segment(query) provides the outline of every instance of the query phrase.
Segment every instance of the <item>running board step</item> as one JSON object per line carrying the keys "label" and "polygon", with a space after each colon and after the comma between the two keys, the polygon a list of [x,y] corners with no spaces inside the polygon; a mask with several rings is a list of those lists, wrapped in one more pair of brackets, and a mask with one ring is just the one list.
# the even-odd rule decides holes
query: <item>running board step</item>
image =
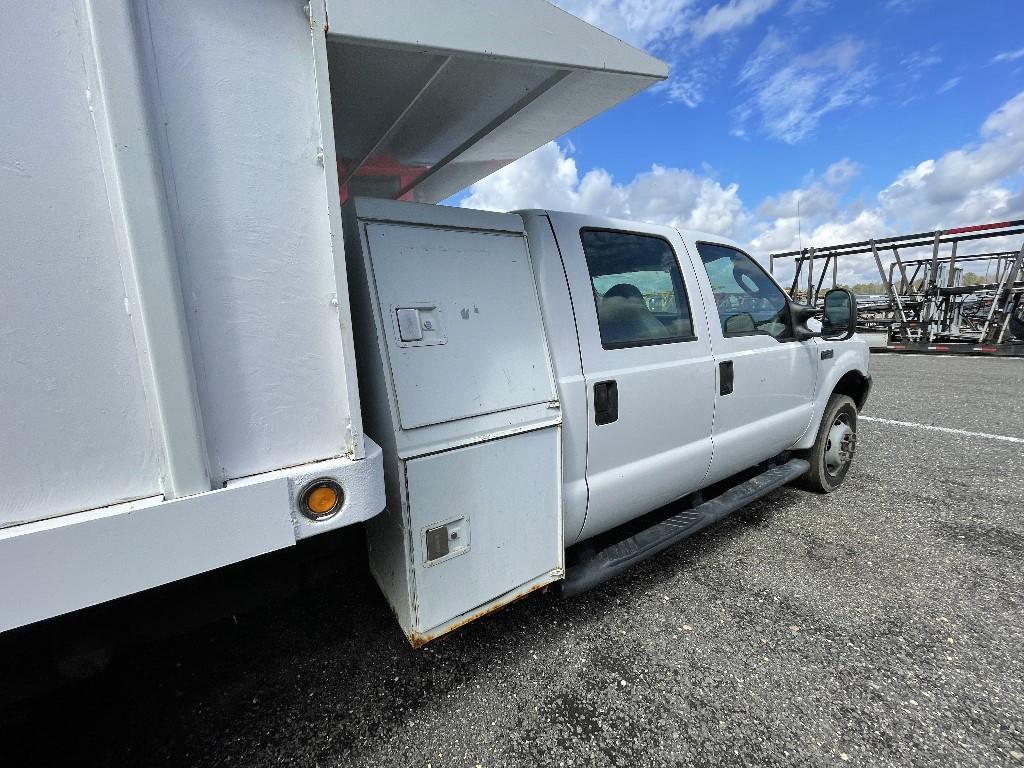
{"label": "running board step", "polygon": [[560,593],[564,598],[578,595],[623,572],[632,566],[661,552],[672,545],[805,474],[809,469],[809,463],[802,459],[791,459],[731,488],[722,494],[691,508],[681,511],[603,549],[581,562],[568,568],[565,580],[560,583]]}

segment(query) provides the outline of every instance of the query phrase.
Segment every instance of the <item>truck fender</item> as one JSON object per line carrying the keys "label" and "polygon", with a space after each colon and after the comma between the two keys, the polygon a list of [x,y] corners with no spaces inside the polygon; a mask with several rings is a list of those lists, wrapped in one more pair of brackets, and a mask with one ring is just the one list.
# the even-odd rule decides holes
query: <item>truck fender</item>
{"label": "truck fender", "polygon": [[843,344],[836,344],[834,348],[834,355],[828,368],[823,364],[819,374],[820,378],[811,419],[806,430],[793,446],[795,450],[809,449],[814,443],[820,422],[828,402],[834,393],[846,394],[854,400],[859,412],[863,409],[871,388],[871,379],[868,366],[867,352],[856,347],[843,349]]}

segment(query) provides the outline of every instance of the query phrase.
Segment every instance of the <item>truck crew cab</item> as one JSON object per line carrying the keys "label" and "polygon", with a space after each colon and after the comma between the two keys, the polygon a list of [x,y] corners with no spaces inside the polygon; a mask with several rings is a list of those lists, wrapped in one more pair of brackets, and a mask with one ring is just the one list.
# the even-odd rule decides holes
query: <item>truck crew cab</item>
{"label": "truck crew cab", "polygon": [[388,509],[368,524],[371,568],[414,646],[538,588],[557,582],[564,594],[581,592],[787,482],[828,493],[840,487],[854,455],[857,417],[870,389],[867,344],[855,337],[855,298],[842,288],[826,295],[822,331],[807,325],[818,310],[794,304],[751,256],[725,238],[660,226],[578,214],[535,210],[504,214],[358,198],[345,211],[357,356],[365,429],[383,447]]}

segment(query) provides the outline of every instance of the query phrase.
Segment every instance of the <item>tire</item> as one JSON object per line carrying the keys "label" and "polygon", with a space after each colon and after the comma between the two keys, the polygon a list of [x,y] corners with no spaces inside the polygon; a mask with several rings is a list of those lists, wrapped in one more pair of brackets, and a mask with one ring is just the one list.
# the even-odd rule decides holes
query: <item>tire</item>
{"label": "tire", "polygon": [[1019,297],[1010,317],[1009,324],[1009,329],[1011,337],[1024,341],[1024,297]]}
{"label": "tire", "polygon": [[857,410],[854,401],[846,395],[833,394],[827,405],[813,447],[797,454],[810,463],[810,470],[795,483],[801,487],[819,493],[831,493],[841,485],[853,460],[856,446],[857,420]]}

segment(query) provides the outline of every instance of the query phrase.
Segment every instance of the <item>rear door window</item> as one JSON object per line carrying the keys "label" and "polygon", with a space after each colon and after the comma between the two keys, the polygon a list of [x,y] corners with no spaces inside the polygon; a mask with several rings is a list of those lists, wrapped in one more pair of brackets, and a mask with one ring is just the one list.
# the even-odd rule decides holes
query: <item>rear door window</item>
{"label": "rear door window", "polygon": [[687,341],[695,339],[688,299],[676,256],[670,244],[661,237],[609,230],[583,229],[580,235],[590,275],[598,317],[602,346],[607,349]]}

